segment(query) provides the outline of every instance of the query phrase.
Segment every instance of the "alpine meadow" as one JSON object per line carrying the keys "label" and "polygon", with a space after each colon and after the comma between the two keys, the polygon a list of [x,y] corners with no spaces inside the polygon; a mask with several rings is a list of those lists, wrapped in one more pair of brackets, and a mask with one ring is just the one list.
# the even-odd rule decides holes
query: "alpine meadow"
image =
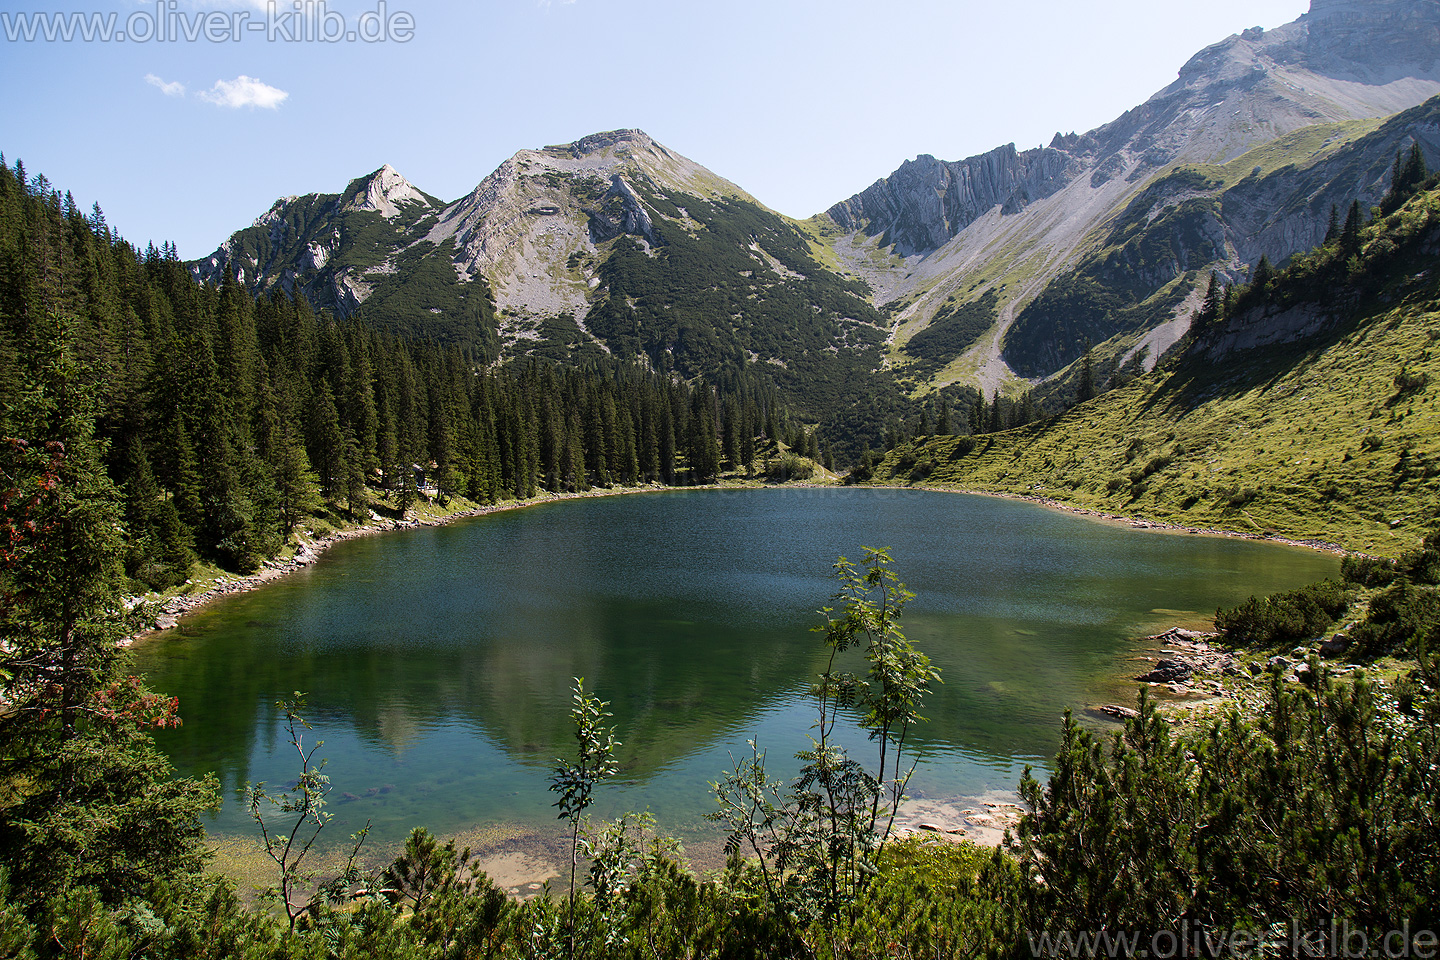
{"label": "alpine meadow", "polygon": [[[1315,0],[1291,23],[1233,33],[1193,55],[1167,87],[1094,129],[948,161],[924,153],[807,219],[791,217],[651,135],[722,131],[735,164],[786,166],[780,131],[826,130],[815,181],[877,145],[974,123],[1010,81],[965,73],[956,10],[865,10],[843,1],[818,21],[798,3],[726,18],[634,0],[357,10],[200,1],[116,14],[131,36],[99,35],[105,13],[0,13],[14,92],[0,115],[0,632],[0,957],[36,960],[460,960],[515,958],[1435,957],[1440,940],[1440,6],[1430,0]],[[129,203],[165,195],[204,247],[132,242],[79,182],[59,184],[26,163],[35,154]],[[512,153],[471,189],[481,142],[614,117],[633,126]],[[1095,59],[1057,63],[1037,96],[1063,104],[1111,74]],[[1155,16],[1155,44],[1230,30],[1189,0]],[[992,45],[1039,76],[1052,10]],[[128,116],[106,71],[141,75],[148,110]],[[1071,47],[1101,43],[1098,12]]]}

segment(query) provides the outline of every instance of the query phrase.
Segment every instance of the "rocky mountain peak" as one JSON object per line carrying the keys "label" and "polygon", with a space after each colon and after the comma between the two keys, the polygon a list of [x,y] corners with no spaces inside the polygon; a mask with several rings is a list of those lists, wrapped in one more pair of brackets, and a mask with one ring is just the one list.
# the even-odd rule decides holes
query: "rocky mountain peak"
{"label": "rocky mountain peak", "polygon": [[570,144],[557,147],[547,147],[547,151],[562,151],[576,157],[582,157],[621,145],[628,145],[635,149],[646,150],[656,146],[655,141],[639,129],[620,129],[590,135]]}
{"label": "rocky mountain peak", "polygon": [[[1430,0],[1312,0],[1311,9],[1298,23],[1308,28],[1304,54],[1307,67],[1324,72],[1339,73],[1343,71],[1370,82],[1387,82],[1418,67],[1422,71],[1434,71],[1440,46],[1440,3]],[[1400,67],[1412,68],[1401,72]]]}
{"label": "rocky mountain peak", "polygon": [[1310,8],[1306,17],[1312,21],[1337,16],[1353,19],[1400,14],[1436,17],[1440,15],[1440,10],[1434,0],[1312,0]]}
{"label": "rocky mountain peak", "polygon": [[370,175],[352,181],[345,194],[346,200],[345,209],[378,212],[388,220],[400,215],[402,205],[419,203],[429,207],[433,205],[427,196],[387,163]]}

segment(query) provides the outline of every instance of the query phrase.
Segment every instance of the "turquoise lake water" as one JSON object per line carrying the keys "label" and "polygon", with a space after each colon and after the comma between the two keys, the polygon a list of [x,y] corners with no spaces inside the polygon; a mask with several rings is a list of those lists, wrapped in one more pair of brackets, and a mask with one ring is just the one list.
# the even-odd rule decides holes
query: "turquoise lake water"
{"label": "turquoise lake water", "polygon": [[556,758],[572,748],[567,709],[572,676],[610,702],[621,745],[621,776],[601,791],[596,814],[650,808],[664,829],[683,836],[704,836],[703,814],[714,807],[708,788],[756,738],[779,775],[793,770],[814,715],[806,692],[825,650],[812,628],[834,588],[830,567],[839,554],[858,559],[864,546],[890,547],[899,575],[917,595],[904,616],[905,632],[943,671],[914,744],[921,761],[909,792],[918,796],[968,796],[1013,788],[1027,763],[1042,769],[1055,748],[1063,710],[1134,699],[1135,638],[1243,599],[1337,574],[1337,558],[1274,544],[1139,531],[1013,501],[923,491],[782,489],[678,492],[564,501],[430,528],[345,541],[310,568],[256,591],[220,600],[187,618],[180,630],[136,646],[139,667],[154,689],[179,696],[184,726],[159,738],[181,774],[217,773],[226,799],[210,828],[221,835],[252,832],[239,796],[248,780],[283,786],[297,774],[274,703],[300,689],[334,784],[330,837],[337,841],[371,819],[376,842],[393,843],[418,824],[443,834],[494,822],[548,830],[555,822],[548,782]]}

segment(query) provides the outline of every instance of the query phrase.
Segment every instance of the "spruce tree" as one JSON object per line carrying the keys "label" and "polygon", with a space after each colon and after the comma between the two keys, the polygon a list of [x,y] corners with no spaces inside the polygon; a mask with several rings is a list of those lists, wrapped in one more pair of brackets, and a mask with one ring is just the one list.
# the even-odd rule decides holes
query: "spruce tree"
{"label": "spruce tree", "polygon": [[1200,309],[1196,315],[1192,325],[1198,329],[1202,329],[1223,319],[1223,312],[1224,294],[1217,272],[1211,271],[1207,290]]}
{"label": "spruce tree", "polygon": [[[149,694],[137,681],[119,677],[117,642],[126,632],[121,608],[122,498],[103,468],[104,445],[93,437],[94,393],[74,361],[74,320],[51,316],[35,329],[34,389],[20,418],[31,441],[11,439],[0,450],[0,469],[6,489],[0,502],[0,693],[8,707],[0,717],[0,737],[7,746],[0,764],[0,860],[7,868],[11,897],[39,917],[43,904],[66,904],[77,892],[122,916],[155,917],[160,910],[151,899],[174,895],[199,876],[206,858],[200,812],[216,803],[214,782],[177,780],[142,728],[173,723],[175,702]],[[59,921],[51,931],[59,944]]]}
{"label": "spruce tree", "polygon": [[1352,253],[1358,251],[1360,244],[1360,233],[1365,221],[1358,199],[1353,201],[1348,211],[1340,236],[1340,248],[1347,253]]}
{"label": "spruce tree", "polygon": [[1275,271],[1266,254],[1262,254],[1252,274],[1251,289],[1254,293],[1263,295],[1275,279]]}
{"label": "spruce tree", "polygon": [[1094,398],[1096,394],[1096,385],[1091,344],[1087,339],[1084,344],[1077,393],[1077,403],[1084,403]]}
{"label": "spruce tree", "polygon": [[31,439],[9,440],[4,468],[6,525],[11,530],[0,571],[0,625],[5,641],[0,647],[0,678],[6,678],[11,721],[49,727],[60,745],[74,738],[91,695],[109,680],[118,641],[123,634],[119,609],[122,575],[122,500],[101,462],[103,452],[93,438],[93,398],[73,360],[73,320],[52,315],[36,326],[33,343],[42,352],[33,360],[37,386],[21,419]]}
{"label": "spruce tree", "polygon": [[1328,223],[1326,233],[1324,237],[1323,244],[1328,245],[1339,239],[1341,226],[1339,216],[1338,205],[1332,204],[1330,210]]}
{"label": "spruce tree", "polygon": [[312,469],[302,441],[292,423],[286,422],[281,427],[276,440],[275,456],[272,467],[278,496],[278,506],[283,532],[288,538],[301,518],[323,506],[318,478]]}

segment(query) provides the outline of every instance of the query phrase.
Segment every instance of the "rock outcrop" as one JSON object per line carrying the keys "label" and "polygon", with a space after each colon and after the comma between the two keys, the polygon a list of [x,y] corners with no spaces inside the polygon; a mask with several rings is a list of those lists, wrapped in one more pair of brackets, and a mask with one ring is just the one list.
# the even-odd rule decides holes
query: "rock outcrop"
{"label": "rock outcrop", "polygon": [[881,246],[892,247],[904,257],[936,250],[995,207],[1012,214],[1062,189],[1082,168],[1081,164],[1064,150],[1040,149],[1018,153],[1013,143],[983,155],[958,162],[942,162],[926,154],[904,164],[891,176],[880,180],[865,191],[828,209],[827,213],[842,229],[879,235]]}

